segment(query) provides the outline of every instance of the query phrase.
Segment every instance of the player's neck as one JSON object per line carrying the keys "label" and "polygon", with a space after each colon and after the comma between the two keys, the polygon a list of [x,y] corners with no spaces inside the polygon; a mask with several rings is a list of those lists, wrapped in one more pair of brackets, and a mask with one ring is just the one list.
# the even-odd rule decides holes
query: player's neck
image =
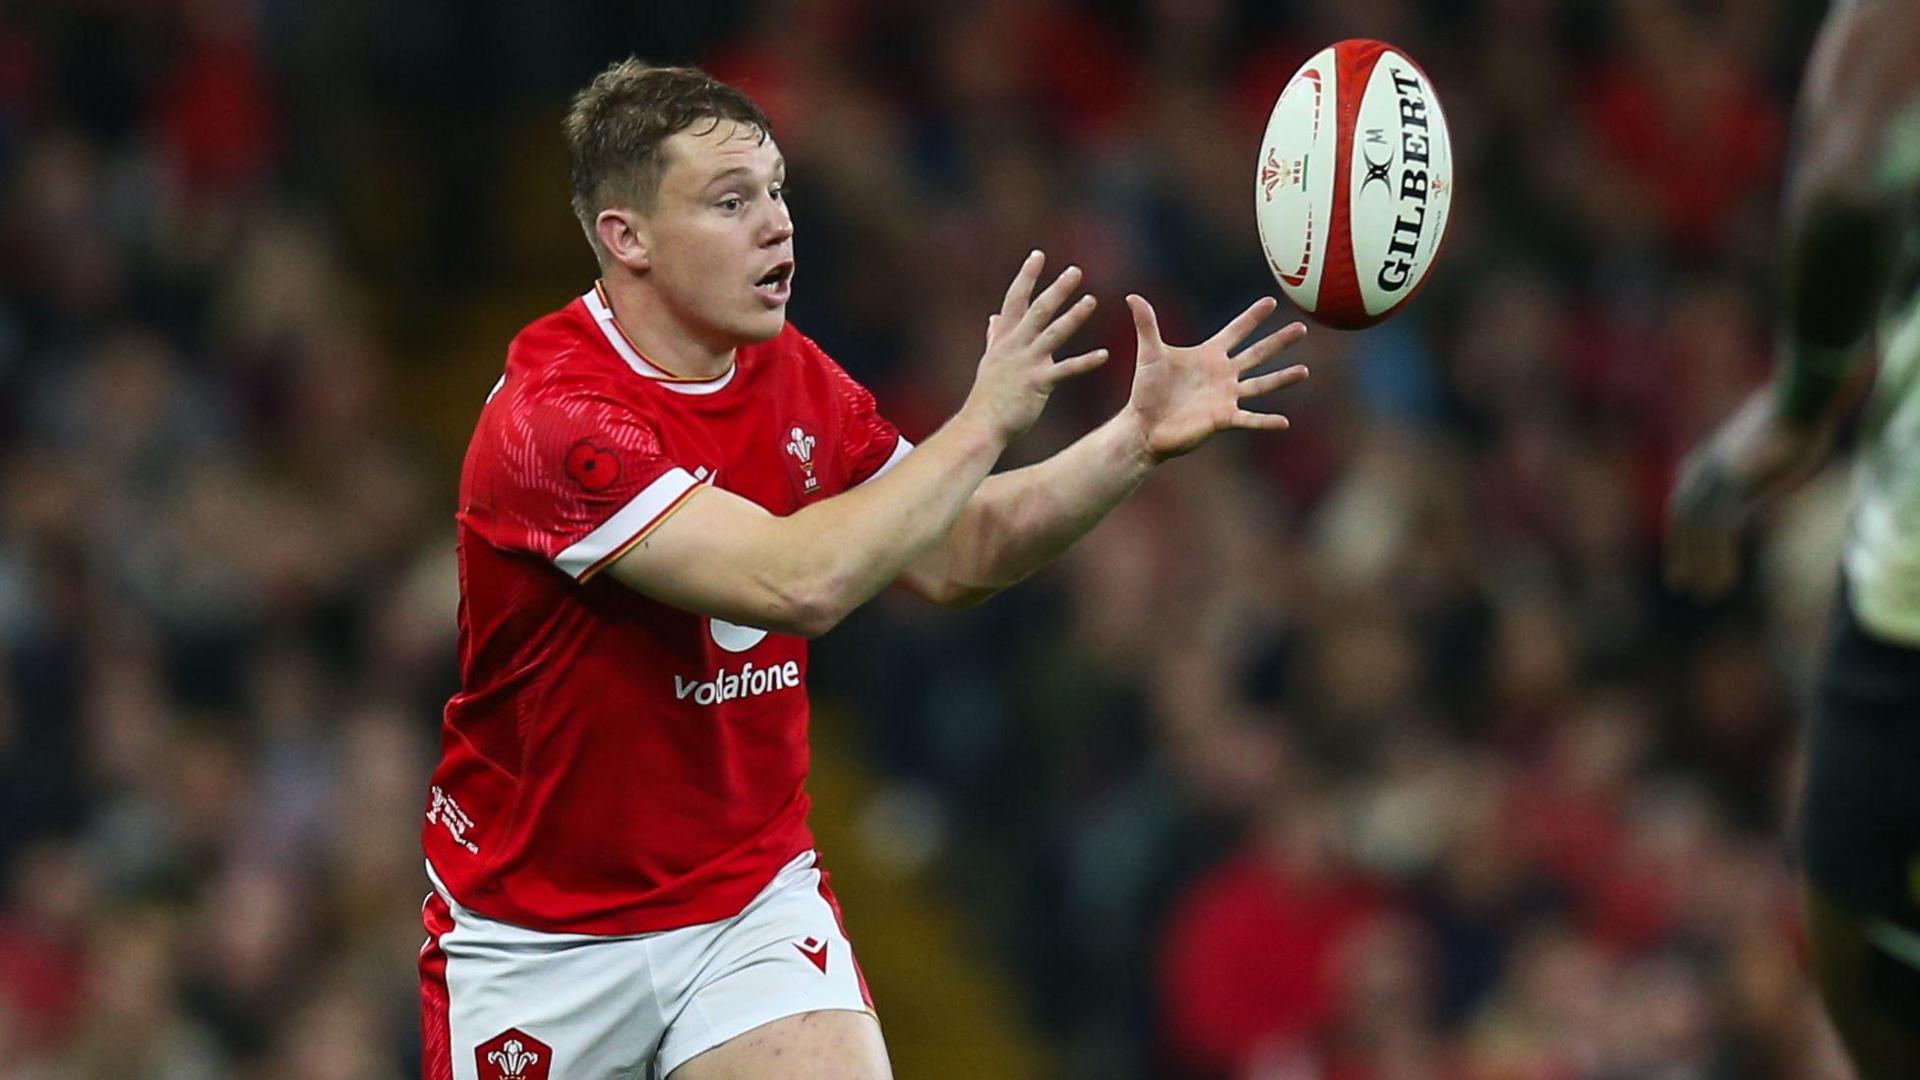
{"label": "player's neck", "polygon": [[649,363],[676,378],[699,380],[715,378],[727,372],[736,360],[736,346],[710,346],[699,341],[697,335],[681,325],[655,294],[632,281],[616,275],[601,279],[601,289],[617,325],[628,341]]}

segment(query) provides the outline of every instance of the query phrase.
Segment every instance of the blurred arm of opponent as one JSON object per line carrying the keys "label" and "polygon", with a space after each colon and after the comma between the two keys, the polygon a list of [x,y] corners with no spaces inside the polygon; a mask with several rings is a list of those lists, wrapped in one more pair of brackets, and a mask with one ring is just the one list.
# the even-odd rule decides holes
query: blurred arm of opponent
{"label": "blurred arm of opponent", "polygon": [[1738,574],[1739,533],[1760,502],[1802,482],[1831,452],[1833,430],[1856,394],[1842,392],[1870,375],[1870,338],[1893,271],[1902,216],[1901,193],[1911,189],[1912,150],[1893,136],[1901,124],[1913,127],[1913,72],[1920,69],[1920,31],[1909,0],[1841,0],[1826,20],[1809,61],[1795,115],[1796,159],[1787,186],[1782,241],[1783,305],[1775,376],[1686,459],[1671,500],[1667,570],[1671,585],[1705,595],[1717,595],[1731,587]]}

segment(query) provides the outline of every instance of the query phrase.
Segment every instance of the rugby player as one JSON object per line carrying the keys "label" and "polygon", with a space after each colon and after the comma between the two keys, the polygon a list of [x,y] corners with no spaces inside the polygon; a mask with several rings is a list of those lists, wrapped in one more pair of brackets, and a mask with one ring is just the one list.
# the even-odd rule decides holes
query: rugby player
{"label": "rugby player", "polygon": [[566,117],[574,209],[601,268],[595,286],[514,338],[465,457],[457,508],[462,689],[448,704],[422,832],[431,884],[421,957],[425,1076],[465,1080],[630,1077],[876,1078],[890,1075],[882,1034],[807,826],[807,644],[892,583],[945,606],[973,603],[1018,581],[1067,549],[1160,465],[1227,429],[1284,430],[1288,421],[1242,403],[1306,377],[1300,366],[1249,376],[1305,332],[1295,323],[1236,352],[1278,305],[1263,297],[1199,346],[1168,346],[1145,299],[1129,296],[1138,349],[1130,400],[1110,420],[1045,462],[990,476],[1007,443],[1035,423],[1056,384],[1102,363],[1105,349],[1053,359],[1095,308],[1071,266],[1042,288],[1043,254],[1029,254],[986,324],[985,347],[970,391],[952,418],[917,447],[901,437],[866,391],[785,318],[797,269],[784,161],[766,116],[748,97],[696,70],[626,61],[600,73]]}
{"label": "rugby player", "polygon": [[1920,262],[1914,209],[1920,183],[1920,9],[1909,0],[1842,0],[1831,8],[1808,64],[1795,119],[1796,159],[1788,184],[1782,254],[1784,276],[1777,376],[1688,458],[1672,499],[1668,575],[1675,584],[1707,594],[1723,593],[1737,577],[1740,530],[1758,504],[1804,480],[1833,451],[1836,430],[1858,413],[1854,503],[1830,641],[1810,728],[1799,843],[1805,878],[1805,915],[1815,979],[1849,1054],[1867,1080],[1920,1077],[1920,298],[1915,288]]}

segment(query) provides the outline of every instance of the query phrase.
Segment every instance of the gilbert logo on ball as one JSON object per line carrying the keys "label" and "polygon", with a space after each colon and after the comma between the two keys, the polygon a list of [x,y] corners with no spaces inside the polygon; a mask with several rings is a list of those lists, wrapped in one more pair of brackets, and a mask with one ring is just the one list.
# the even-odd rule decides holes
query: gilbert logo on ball
{"label": "gilbert logo on ball", "polygon": [[1287,296],[1316,321],[1338,329],[1358,329],[1386,319],[1419,290],[1442,243],[1454,185],[1449,133],[1430,80],[1412,60],[1383,42],[1350,38],[1325,49],[1306,62],[1283,89],[1267,124],[1256,173],[1255,202],[1260,238],[1268,265]]}

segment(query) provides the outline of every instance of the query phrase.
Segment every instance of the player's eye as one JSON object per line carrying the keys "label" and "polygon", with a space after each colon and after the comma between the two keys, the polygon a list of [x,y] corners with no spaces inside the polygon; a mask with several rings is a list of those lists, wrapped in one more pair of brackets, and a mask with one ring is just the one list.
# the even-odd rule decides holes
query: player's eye
{"label": "player's eye", "polygon": [[786,183],[784,181],[773,184],[769,189],[769,194],[772,199],[776,201],[782,201],[786,193]]}
{"label": "player's eye", "polygon": [[716,205],[725,212],[731,213],[739,211],[744,205],[744,201],[740,196],[730,195],[720,200]]}

